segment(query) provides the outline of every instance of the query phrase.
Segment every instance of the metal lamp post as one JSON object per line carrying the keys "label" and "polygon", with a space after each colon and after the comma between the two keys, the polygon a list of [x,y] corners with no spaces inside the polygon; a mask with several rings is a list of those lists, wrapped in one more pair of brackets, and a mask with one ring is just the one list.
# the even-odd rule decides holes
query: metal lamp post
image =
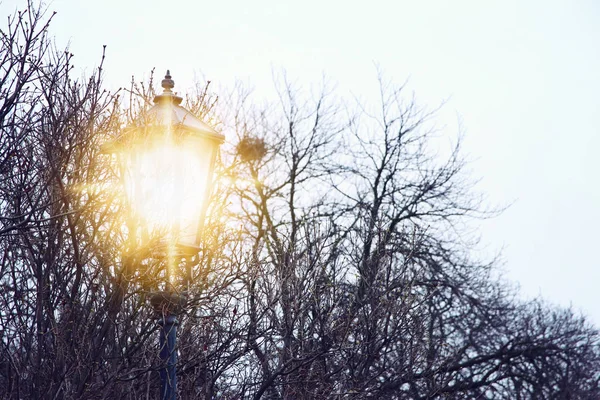
{"label": "metal lamp post", "polygon": [[[135,234],[156,239],[153,243],[164,256],[166,275],[165,290],[151,294],[150,302],[160,320],[160,358],[164,362],[160,372],[161,380],[161,400],[175,400],[177,381],[176,371],[177,355],[176,345],[177,317],[181,311],[185,298],[180,295],[174,282],[175,268],[182,259],[191,257],[199,252],[201,233],[209,199],[215,161],[219,146],[225,138],[180,105],[182,99],[173,92],[174,83],[168,71],[162,82],[163,93],[154,98],[154,106],[125,130],[124,134],[108,145],[105,150],[116,155],[121,163],[123,174],[123,181],[132,213],[140,223]],[[187,265],[184,281],[189,285],[192,278],[191,266]]]}

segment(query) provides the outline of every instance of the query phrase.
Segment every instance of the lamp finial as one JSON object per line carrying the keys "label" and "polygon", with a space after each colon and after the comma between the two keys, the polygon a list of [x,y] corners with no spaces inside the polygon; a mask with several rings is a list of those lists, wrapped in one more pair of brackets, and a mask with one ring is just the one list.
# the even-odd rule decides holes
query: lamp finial
{"label": "lamp finial", "polygon": [[164,93],[171,93],[173,88],[174,88],[174,82],[171,77],[170,70],[167,70],[165,77],[166,78],[162,80],[161,85],[164,89]]}

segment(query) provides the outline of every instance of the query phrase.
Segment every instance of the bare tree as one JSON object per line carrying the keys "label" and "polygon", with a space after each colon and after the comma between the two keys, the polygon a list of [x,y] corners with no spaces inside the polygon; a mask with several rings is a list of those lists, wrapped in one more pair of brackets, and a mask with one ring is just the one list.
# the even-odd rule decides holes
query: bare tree
{"label": "bare tree", "polygon": [[[340,100],[326,82],[312,94],[283,75],[276,78],[277,98],[269,104],[258,104],[239,86],[230,91],[216,89],[207,81],[186,97],[186,107],[225,133],[230,141],[223,153],[201,253],[178,264],[193,279],[180,279],[188,295],[179,330],[179,394],[185,399],[364,399],[560,398],[585,399],[600,397],[598,332],[582,317],[539,301],[522,303],[508,285],[494,278],[495,261],[476,260],[463,224],[495,213],[484,209],[461,160],[460,141],[444,155],[436,146],[435,111],[419,107],[403,86],[395,86],[380,78],[380,104]],[[113,94],[102,87],[102,62],[89,78],[73,78],[70,53],[52,47],[48,31],[52,16],[30,2],[27,10],[13,16],[0,34],[0,299],[0,393],[3,398],[145,399],[158,396],[157,329],[147,295],[161,285],[165,264],[153,256],[152,240],[139,241],[119,187],[119,168],[112,158],[101,154],[102,146],[129,124],[143,119],[154,95],[153,79]]]}

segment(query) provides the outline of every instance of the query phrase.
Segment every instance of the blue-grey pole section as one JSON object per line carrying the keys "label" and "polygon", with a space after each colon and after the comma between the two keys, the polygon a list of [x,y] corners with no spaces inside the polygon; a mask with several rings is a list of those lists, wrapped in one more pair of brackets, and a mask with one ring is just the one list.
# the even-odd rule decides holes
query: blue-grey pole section
{"label": "blue-grey pole section", "polygon": [[177,385],[176,366],[177,360],[176,337],[178,321],[175,315],[167,314],[162,317],[158,322],[161,327],[160,336],[160,357],[163,365],[160,370],[161,386],[161,400],[176,400],[177,396]]}

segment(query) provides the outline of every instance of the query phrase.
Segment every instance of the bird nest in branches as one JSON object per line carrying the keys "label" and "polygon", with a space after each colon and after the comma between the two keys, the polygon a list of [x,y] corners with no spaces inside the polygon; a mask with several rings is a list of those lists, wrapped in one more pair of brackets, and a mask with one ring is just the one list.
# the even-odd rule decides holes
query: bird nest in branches
{"label": "bird nest in branches", "polygon": [[244,136],[239,142],[236,147],[236,153],[240,156],[241,160],[246,162],[250,161],[254,161],[262,159],[267,153],[267,147],[264,139],[248,136]]}

